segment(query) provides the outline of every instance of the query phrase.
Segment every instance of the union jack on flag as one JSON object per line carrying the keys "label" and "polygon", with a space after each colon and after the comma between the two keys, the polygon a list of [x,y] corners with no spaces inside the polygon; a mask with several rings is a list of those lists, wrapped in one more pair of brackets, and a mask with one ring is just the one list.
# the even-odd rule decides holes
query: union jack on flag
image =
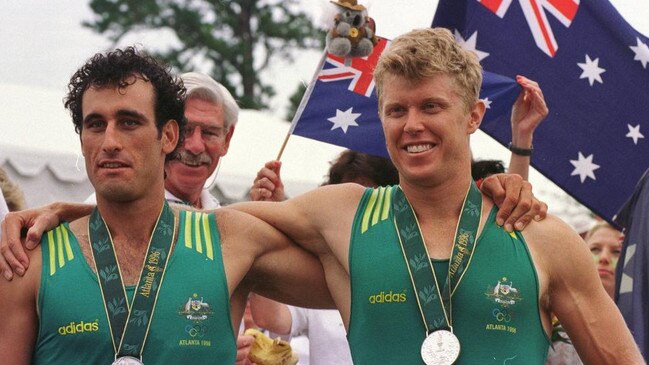
{"label": "union jack on flag", "polygon": [[321,69],[318,75],[318,80],[324,82],[328,82],[351,79],[348,90],[367,97],[371,96],[374,89],[374,83],[372,73],[380,55],[390,42],[384,38],[380,38],[372,54],[367,57],[359,58],[352,58],[349,66],[345,64],[345,58],[329,54],[324,61],[334,67]]}
{"label": "union jack on flag", "polygon": [[[577,13],[580,0],[520,0],[519,3],[538,49],[539,48],[550,57],[554,57],[558,49],[558,45],[546,13],[546,10],[566,27],[570,26]],[[505,18],[504,17],[511,5],[512,0],[478,0],[481,4],[501,18]]]}

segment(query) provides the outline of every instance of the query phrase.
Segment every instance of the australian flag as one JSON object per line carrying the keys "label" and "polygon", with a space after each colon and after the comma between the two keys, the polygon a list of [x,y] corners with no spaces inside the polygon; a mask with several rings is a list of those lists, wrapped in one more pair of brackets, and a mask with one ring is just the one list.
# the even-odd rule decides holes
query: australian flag
{"label": "australian flag", "polygon": [[[389,47],[390,40],[380,38],[371,55],[363,58],[346,59],[329,54],[325,54],[293,120],[291,132],[297,135],[326,142],[373,155],[388,157],[382,128],[378,113],[378,102],[372,74],[377,61],[382,51]],[[513,79],[494,74],[485,71],[481,95],[487,104],[488,118],[504,125],[509,125],[509,113],[512,105],[520,92],[520,88]]]}
{"label": "australian flag", "polygon": [[[521,74],[539,82],[551,113],[535,132],[532,165],[547,177],[593,211],[610,221],[633,192],[634,187],[649,164],[649,39],[631,28],[607,0],[440,0],[432,26],[446,27],[454,33],[457,40],[477,53],[485,70],[509,77]],[[511,129],[504,121],[487,118],[483,122],[481,129],[505,145],[511,140]]]}
{"label": "australian flag", "polygon": [[649,168],[641,179],[631,197],[615,219],[616,223],[625,228],[625,236],[622,252],[618,261],[616,277],[616,302],[640,349],[646,358],[649,353],[649,265]]}

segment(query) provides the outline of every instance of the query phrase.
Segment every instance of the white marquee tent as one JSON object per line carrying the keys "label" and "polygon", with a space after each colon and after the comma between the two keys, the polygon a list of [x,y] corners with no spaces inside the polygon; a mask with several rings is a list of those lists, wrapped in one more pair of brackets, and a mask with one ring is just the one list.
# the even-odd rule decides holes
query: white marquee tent
{"label": "white marquee tent", "polygon": [[[33,207],[56,201],[83,201],[93,190],[87,178],[78,138],[69,115],[61,104],[64,93],[23,86],[0,84],[3,99],[0,111],[0,166],[7,171],[12,180],[18,183],[25,192],[28,206]],[[265,162],[275,158],[289,128],[289,123],[263,112],[244,110],[240,116],[228,154],[223,158],[216,178],[208,180],[214,193],[224,202],[244,200],[257,172]],[[323,181],[329,166],[328,162],[340,152],[342,148],[298,137],[291,136],[282,158],[282,173],[288,195],[293,196],[316,187]]]}

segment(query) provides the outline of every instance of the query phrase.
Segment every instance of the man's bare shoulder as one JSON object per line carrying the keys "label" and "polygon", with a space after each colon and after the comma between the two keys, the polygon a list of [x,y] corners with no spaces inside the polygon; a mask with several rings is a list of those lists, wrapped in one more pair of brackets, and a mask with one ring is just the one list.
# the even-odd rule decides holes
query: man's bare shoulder
{"label": "man's bare shoulder", "polygon": [[312,191],[316,195],[320,197],[331,198],[333,197],[343,199],[349,199],[350,201],[357,202],[361,197],[364,192],[368,188],[356,183],[341,183],[343,184],[326,185],[318,188]]}
{"label": "man's bare shoulder", "polygon": [[237,231],[243,228],[249,227],[252,224],[259,223],[263,223],[261,220],[248,213],[235,209],[227,207],[223,207],[213,212],[219,230],[232,230]]}
{"label": "man's bare shoulder", "polygon": [[79,218],[70,222],[69,221],[69,226],[73,233],[78,234],[87,234],[88,226],[90,215],[86,215]]}
{"label": "man's bare shoulder", "polygon": [[344,216],[345,212],[355,212],[362,197],[367,188],[361,185],[354,183],[346,183],[342,184],[326,185],[285,201],[290,204],[293,203],[298,206],[302,206],[304,211],[317,211],[319,215],[324,215],[328,212],[332,212],[337,215],[340,214]]}
{"label": "man's bare shoulder", "polygon": [[589,251],[583,240],[572,227],[556,216],[548,214],[544,220],[538,222],[534,221],[529,224],[522,233],[534,257],[537,269],[541,268],[547,271],[552,276],[556,277],[566,272],[578,272],[591,267],[586,268],[586,266],[592,266],[592,262]]}
{"label": "man's bare shoulder", "polygon": [[532,221],[522,232],[526,240],[529,244],[538,245],[543,244],[550,252],[566,246],[568,250],[575,245],[582,244],[583,242],[577,232],[560,218],[549,213],[544,220],[538,221]]}
{"label": "man's bare shoulder", "polygon": [[266,221],[275,226],[280,222],[286,223],[286,221],[307,223],[314,226],[325,225],[330,221],[338,222],[348,216],[353,217],[363,194],[366,188],[358,184],[352,183],[339,184],[322,186],[281,202],[273,202],[261,201],[237,203],[229,206],[233,209],[249,213]]}
{"label": "man's bare shoulder", "polygon": [[25,251],[30,261],[29,270],[26,271],[24,276],[14,275],[14,278],[10,281],[4,280],[0,280],[0,292],[2,296],[20,293],[31,296],[33,294],[35,296],[40,285],[40,279],[42,267],[42,248],[40,244],[33,249]]}
{"label": "man's bare shoulder", "polygon": [[214,211],[214,214],[217,226],[220,236],[222,246],[236,246],[240,249],[253,250],[261,246],[265,246],[266,242],[272,240],[277,236],[281,234],[278,231],[266,222],[250,214],[234,209],[224,207]]}

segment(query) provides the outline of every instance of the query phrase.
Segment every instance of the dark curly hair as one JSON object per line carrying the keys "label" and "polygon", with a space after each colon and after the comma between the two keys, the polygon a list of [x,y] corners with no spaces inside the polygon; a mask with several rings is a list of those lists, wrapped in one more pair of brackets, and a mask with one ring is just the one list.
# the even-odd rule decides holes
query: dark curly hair
{"label": "dark curly hair", "polygon": [[[173,76],[169,67],[162,64],[150,56],[132,47],[128,47],[123,50],[117,49],[104,54],[98,53],[90,59],[71,77],[68,87],[68,93],[64,101],[64,106],[70,111],[76,131],[80,135],[83,126],[82,99],[84,93],[90,86],[124,88],[133,83],[132,76],[151,82],[155,93],[155,110],[156,126],[161,137],[162,128],[167,121],[173,119],[178,122],[180,134],[177,147],[182,145],[183,133],[186,123],[184,115],[184,100],[186,91],[181,79]],[[167,160],[175,155],[175,151],[167,155]]]}

